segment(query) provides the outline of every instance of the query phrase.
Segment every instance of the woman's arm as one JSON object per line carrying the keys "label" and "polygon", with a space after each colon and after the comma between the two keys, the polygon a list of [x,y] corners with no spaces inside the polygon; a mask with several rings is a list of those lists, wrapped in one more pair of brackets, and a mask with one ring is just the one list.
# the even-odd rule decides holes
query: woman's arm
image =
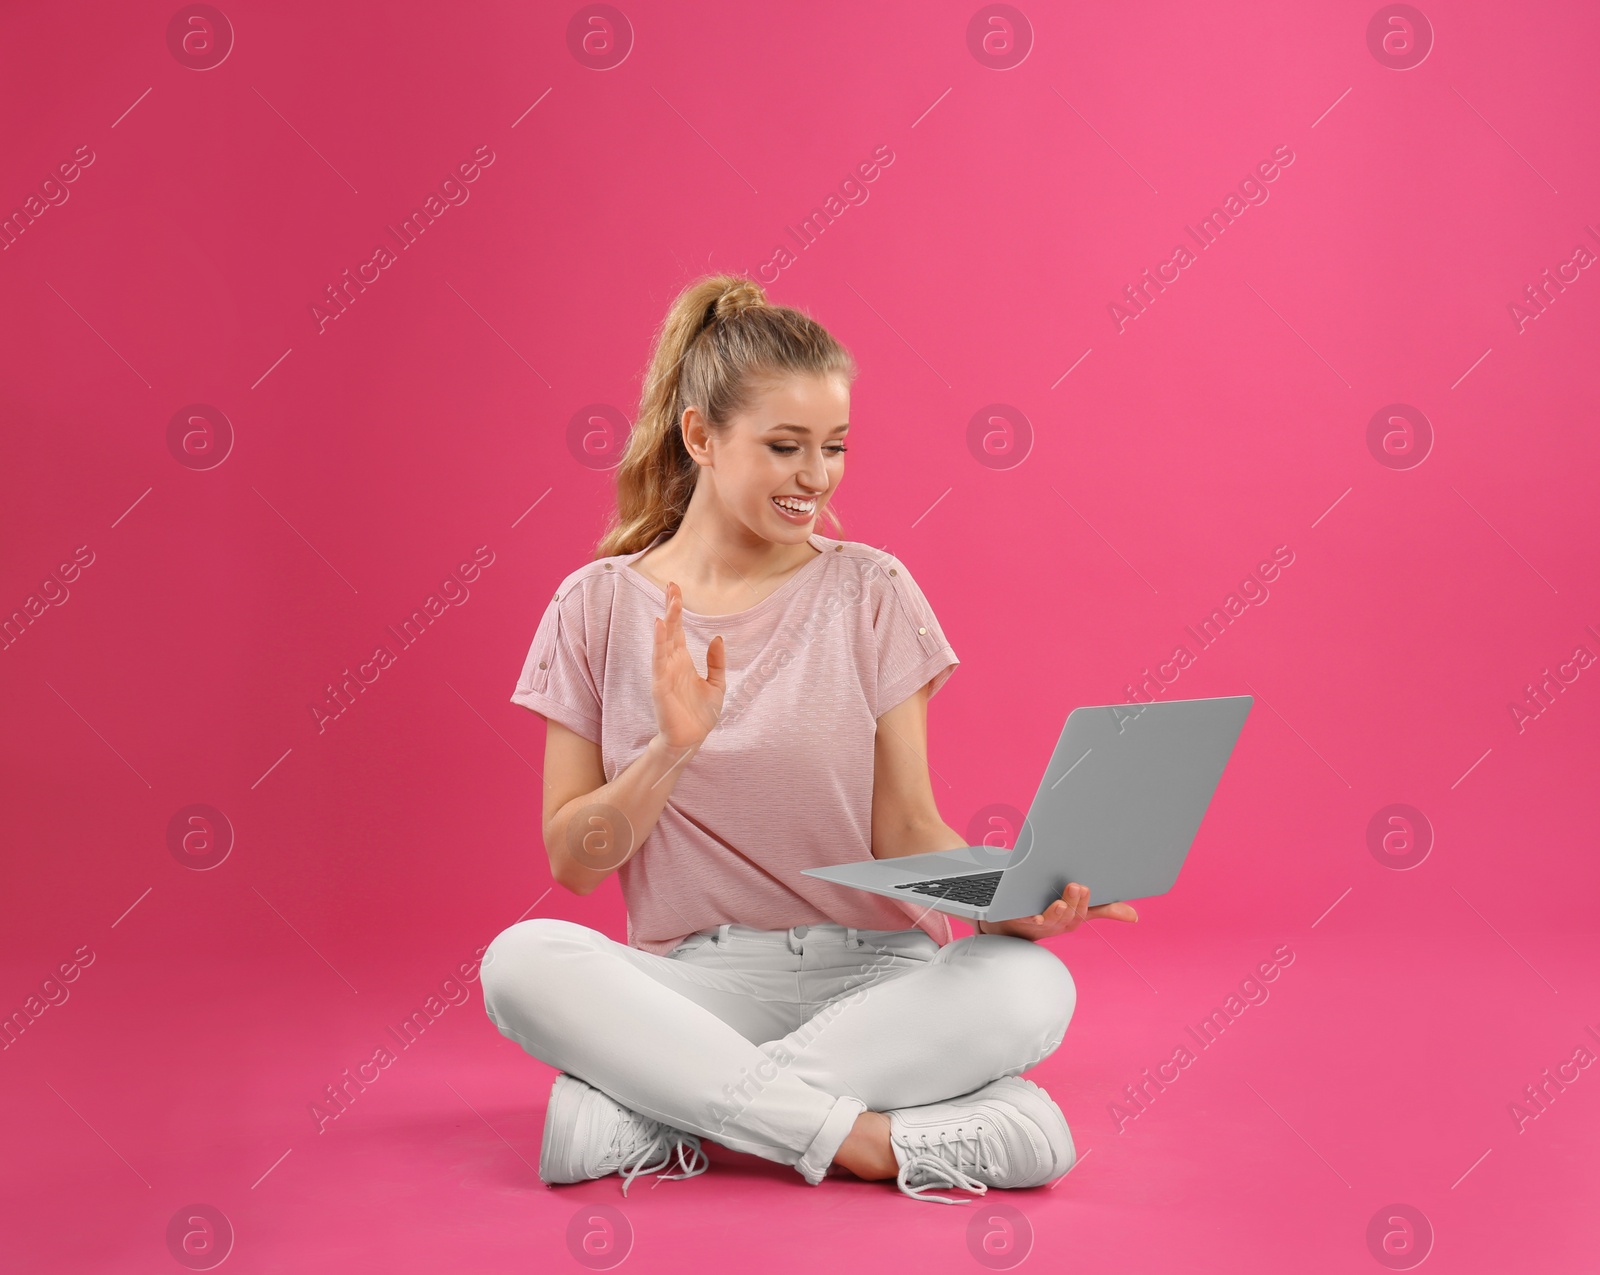
{"label": "woman's arm", "polygon": [[933,795],[927,758],[927,725],[929,689],[926,685],[876,720],[871,846],[873,858],[881,859],[965,847],[967,839],[943,822]]}
{"label": "woman's arm", "polygon": [[578,895],[588,895],[636,851],[654,827],[683,768],[700,747],[673,748],[660,733],[651,740],[645,751],[610,782],[605,782],[600,747],[553,719],[547,719],[543,824],[543,838],[555,881]]}

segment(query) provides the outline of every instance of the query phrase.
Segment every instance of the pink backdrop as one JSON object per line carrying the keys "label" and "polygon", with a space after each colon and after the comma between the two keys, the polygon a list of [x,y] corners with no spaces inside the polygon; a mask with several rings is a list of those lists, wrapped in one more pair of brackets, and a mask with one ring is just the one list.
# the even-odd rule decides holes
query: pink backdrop
{"label": "pink backdrop", "polygon": [[[893,550],[916,572],[963,663],[931,709],[931,758],[941,810],[958,830],[994,804],[1025,809],[1066,711],[1076,704],[1250,693],[1257,701],[1175,892],[1139,905],[1143,920],[1051,941],[1079,977],[1081,1009],[1053,1071],[1081,1147],[1104,1143],[1096,1206],[1064,1223],[1030,1203],[1036,1260],[1162,1261],[1185,1245],[1117,1195],[1176,1161],[1221,1268],[1376,1269],[1367,1223],[1395,1199],[1425,1214],[1439,1261],[1563,1265],[1596,1237],[1571,1204],[1595,1189],[1600,1080],[1579,1080],[1530,1125],[1507,1108],[1600,1028],[1594,906],[1600,595],[1595,549],[1600,222],[1592,5],[1273,6],[663,6],[119,5],[4,13],[3,409],[5,944],[0,1010],[22,1013],[0,1063],[26,1208],[7,1227],[40,1268],[172,1270],[167,1220],[202,1199],[227,1217],[242,1268],[341,1269],[337,1249],[396,1244],[383,1269],[559,1254],[575,1195],[544,1194],[529,1174],[549,1072],[493,1033],[470,972],[484,944],[521,915],[558,915],[622,935],[615,885],[580,900],[552,887],[539,835],[542,722],[507,700],[553,586],[593,553],[653,330],[680,286],[707,270],[748,271],[833,330],[860,361],[840,535]],[[1281,943],[1301,960],[1206,1081],[1247,1125],[1221,1135],[1195,1081],[1119,1132],[1107,1110],[1180,1031]],[[320,1134],[306,1107],[445,980],[470,1000],[438,1018],[434,1054]],[[400,1127],[443,1184],[364,1201],[354,1186]],[[904,1242],[931,1268],[971,1266],[954,1213],[906,1204]],[[822,1197],[760,1175],[741,1182],[789,1226]],[[1219,1139],[1251,1148],[1221,1186],[1204,1160]],[[344,1213],[311,1205],[319,1181],[345,1183]],[[669,1187],[720,1213],[708,1176]],[[1048,1204],[1092,1188],[1091,1157]],[[468,1187],[508,1213],[464,1214]],[[731,1242],[783,1264],[757,1231]]]}

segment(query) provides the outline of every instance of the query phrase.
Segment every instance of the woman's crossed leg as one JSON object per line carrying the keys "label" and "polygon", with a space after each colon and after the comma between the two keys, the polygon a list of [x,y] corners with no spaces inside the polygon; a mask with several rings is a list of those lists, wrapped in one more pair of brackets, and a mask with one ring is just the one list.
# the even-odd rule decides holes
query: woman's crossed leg
{"label": "woman's crossed leg", "polygon": [[493,941],[481,965],[486,1011],[499,1030],[545,1063],[587,1082],[634,1112],[735,1149],[793,1166],[815,1185],[849,1141],[841,1163],[864,1176],[890,1176],[870,1169],[886,1142],[870,1113],[940,1101],[1032,1067],[1060,1044],[1076,1002],[1072,976],[1048,948],[1010,937],[975,935],[944,946],[888,940],[883,948],[849,945],[844,927],[816,926],[802,954],[774,940],[788,934],[732,927],[731,943],[700,936],[665,958],[630,948],[576,923],[542,917],[512,926]]}

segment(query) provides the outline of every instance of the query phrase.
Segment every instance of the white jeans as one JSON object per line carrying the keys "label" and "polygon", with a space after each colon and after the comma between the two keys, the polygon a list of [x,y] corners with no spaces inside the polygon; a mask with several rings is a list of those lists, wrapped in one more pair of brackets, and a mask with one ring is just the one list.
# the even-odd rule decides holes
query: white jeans
{"label": "white jeans", "polygon": [[630,948],[582,924],[539,917],[514,924],[493,939],[480,966],[485,1009],[497,1029],[537,1059],[587,1082],[635,1112],[734,1149],[794,1167],[813,1185],[820,1183],[858,1115],[949,1100],[1035,1065],[1059,1047],[1075,1007],[1075,982],[1065,965],[1047,947],[1015,937],[975,934],[941,946],[922,930],[876,931],[826,924],[771,931],[727,924],[691,936],[665,957]]}

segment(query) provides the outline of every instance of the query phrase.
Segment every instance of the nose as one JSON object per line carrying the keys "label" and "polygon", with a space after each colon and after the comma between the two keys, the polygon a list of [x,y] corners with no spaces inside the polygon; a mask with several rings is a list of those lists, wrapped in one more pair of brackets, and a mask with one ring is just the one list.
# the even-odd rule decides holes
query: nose
{"label": "nose", "polygon": [[826,491],[829,484],[826,463],[819,453],[809,459],[797,477],[803,487],[816,494]]}

